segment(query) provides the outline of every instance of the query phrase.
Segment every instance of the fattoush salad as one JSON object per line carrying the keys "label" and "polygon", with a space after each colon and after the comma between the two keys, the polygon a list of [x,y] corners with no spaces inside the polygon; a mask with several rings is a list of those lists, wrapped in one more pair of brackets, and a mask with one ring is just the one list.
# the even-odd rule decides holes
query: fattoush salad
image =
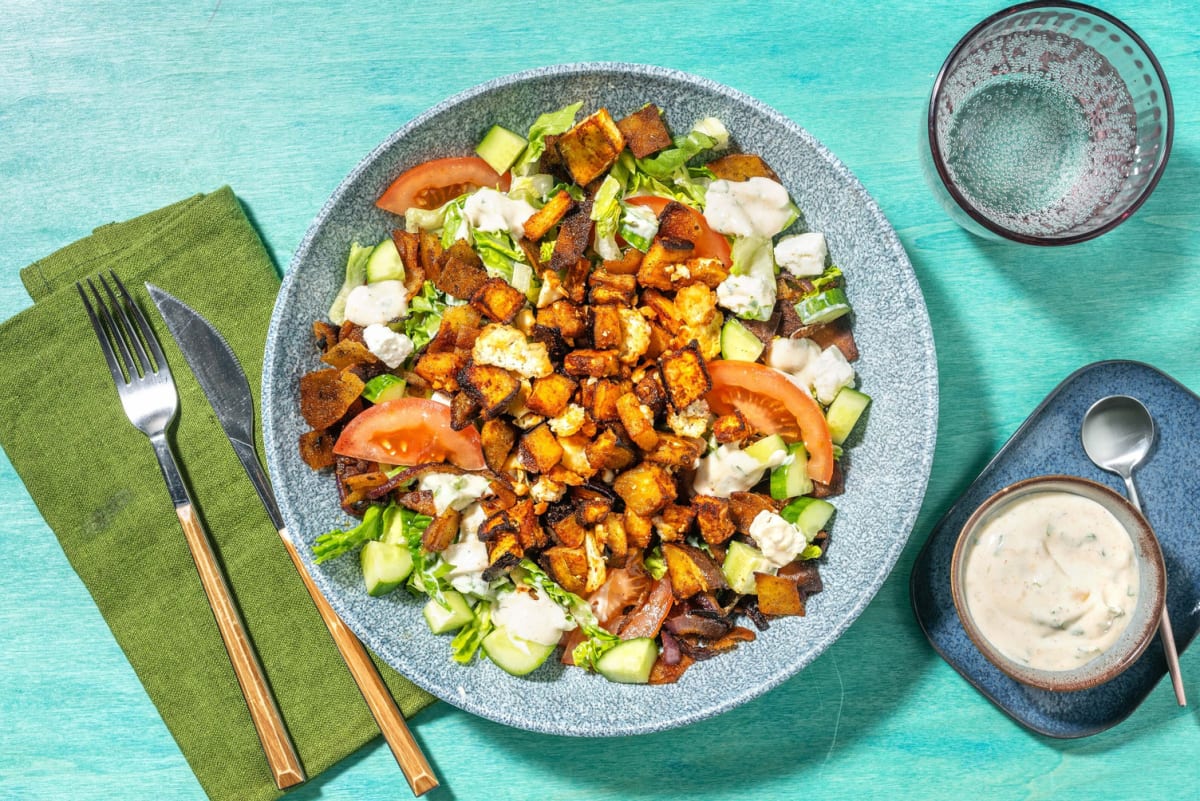
{"label": "fattoush salad", "polygon": [[449,635],[452,658],[466,665],[481,655],[513,675],[529,674],[561,648],[559,659],[621,683],[671,683],[694,664],[753,640],[776,616],[805,615],[807,598],[822,590],[820,567],[843,478],[842,446],[870,402],[855,386],[857,352],[842,272],[831,264],[822,232],[794,232],[800,213],[763,154],[736,152],[720,119],[699,119],[688,131],[671,133],[660,109],[651,103],[616,121],[604,107],[581,119],[578,103],[539,116],[524,136],[494,125],[471,155],[427,161],[402,172],[376,202],[398,217],[392,237],[349,250],[344,285],[313,330],[323,366],[299,379],[299,409],[312,430],[300,437],[300,454],[314,470],[331,470],[340,506],[357,524],[320,535],[312,545],[317,562],[358,552],[367,594],[378,597],[402,587],[425,598],[424,616],[432,633]]}

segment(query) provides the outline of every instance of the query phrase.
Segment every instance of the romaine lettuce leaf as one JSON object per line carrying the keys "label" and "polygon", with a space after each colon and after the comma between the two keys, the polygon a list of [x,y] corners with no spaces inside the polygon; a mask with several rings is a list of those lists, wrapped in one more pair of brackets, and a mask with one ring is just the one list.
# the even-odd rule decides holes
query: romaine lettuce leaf
{"label": "romaine lettuce leaf", "polygon": [[575,124],[575,118],[582,106],[582,102],[577,102],[556,111],[543,114],[537,118],[529,130],[527,138],[530,142],[509,171],[515,176],[526,175],[532,172],[545,149],[545,136],[563,134]]}

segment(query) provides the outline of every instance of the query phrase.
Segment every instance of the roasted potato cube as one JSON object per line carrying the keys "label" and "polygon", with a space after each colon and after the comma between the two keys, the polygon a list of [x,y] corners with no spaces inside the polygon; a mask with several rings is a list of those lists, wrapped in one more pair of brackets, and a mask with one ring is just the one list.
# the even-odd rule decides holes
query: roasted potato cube
{"label": "roasted potato cube", "polygon": [[349,367],[353,367],[361,365],[373,368],[385,368],[382,362],[361,343],[354,340],[342,340],[327,350],[320,360],[339,370]]}
{"label": "roasted potato cube", "polygon": [[[444,250],[439,236],[430,231],[422,231],[419,236],[419,246],[418,251],[419,265],[423,274],[423,280],[434,281],[439,274],[441,259]],[[409,265],[406,262],[406,273]]]}
{"label": "roasted potato cube", "polygon": [[618,374],[620,370],[620,364],[617,350],[578,349],[565,355],[563,365],[565,373],[572,376],[581,376],[604,377]]}
{"label": "roasted potato cube", "polygon": [[637,456],[631,444],[625,441],[611,428],[606,428],[590,443],[584,448],[587,461],[593,469],[600,470],[611,469],[618,470],[630,465]]}
{"label": "roasted potato cube", "polygon": [[589,281],[590,286],[589,297],[590,303],[594,305],[611,304],[627,307],[632,306],[636,298],[637,285],[636,276],[629,274],[622,275],[609,272],[605,270],[597,270],[591,273]]}
{"label": "roasted potato cube", "polygon": [[684,240],[694,245],[704,236],[701,218],[691,209],[676,201],[671,201],[658,216],[659,226],[656,237],[668,240]]}
{"label": "roasted potato cube", "polygon": [[662,118],[662,111],[653,104],[648,104],[641,109],[617,121],[616,125],[625,139],[626,144],[636,158],[645,158],[671,145],[673,140]]}
{"label": "roasted potato cube", "polygon": [[543,528],[535,509],[535,502],[529,498],[519,502],[507,511],[516,529],[517,540],[523,551],[536,551],[548,545],[550,541],[549,536]]}
{"label": "roasted potato cube", "polygon": [[619,382],[606,379],[602,379],[595,381],[585,381],[582,392],[582,403],[585,410],[593,421],[599,423],[613,422],[619,419],[617,403],[621,395],[631,392],[631,386],[626,382]]}
{"label": "roasted potato cube", "polygon": [[625,392],[617,399],[616,408],[618,416],[628,435],[639,448],[645,451],[652,450],[658,445],[659,435],[654,429],[654,412],[639,400],[636,394]]}
{"label": "roasted potato cube", "polygon": [[628,546],[632,548],[644,549],[649,547],[653,531],[652,519],[648,516],[640,515],[626,508],[623,517]]}
{"label": "roasted potato cube", "polygon": [[589,438],[581,434],[560,437],[558,441],[563,450],[562,465],[573,472],[585,478],[590,477],[596,473],[598,468],[592,466],[587,458],[586,449],[591,442]]}
{"label": "roasted potato cube", "polygon": [[543,552],[540,560],[549,575],[568,592],[582,593],[586,584],[588,564],[583,542],[583,532],[580,528],[580,542],[578,546],[572,547],[561,545],[548,548]]}
{"label": "roasted potato cube", "polygon": [[557,141],[558,152],[574,181],[582,186],[589,184],[609,169],[625,146],[625,139],[607,109],[601,108],[566,132]]}
{"label": "roasted potato cube", "polygon": [[528,338],[532,342],[539,342],[545,345],[549,358],[555,362],[560,362],[570,348],[566,340],[557,328],[553,328],[535,323]]}
{"label": "roasted potato cube", "polygon": [[699,549],[685,544],[668,542],[663,544],[662,550],[675,597],[682,600],[703,592],[712,592],[727,588],[727,584],[719,567],[709,556]]}
{"label": "roasted potato cube", "polygon": [[609,564],[613,567],[624,567],[629,549],[623,514],[609,513],[597,527],[597,532],[603,545],[609,552]]}
{"label": "roasted potato cube", "polygon": [[[549,264],[550,269],[558,273],[571,269],[585,254],[593,236],[594,224],[590,217],[592,202],[585,200],[562,217]],[[575,302],[582,302],[583,297],[579,297]]]}
{"label": "roasted potato cube", "polygon": [[524,227],[525,238],[533,242],[541,240],[551,228],[559,222],[576,204],[575,200],[565,190],[561,190],[539,210],[526,220]]}
{"label": "roasted potato cube", "polygon": [[530,472],[545,473],[559,463],[563,454],[563,449],[547,425],[542,423],[525,433],[521,438],[518,450],[518,461],[524,469]]}
{"label": "roasted potato cube", "polygon": [[775,616],[789,615],[796,616],[805,616],[805,604],[798,587],[794,581],[786,577],[756,572],[755,577],[759,611],[766,615]]}
{"label": "roasted potato cube", "polygon": [[327,322],[318,320],[313,323],[312,328],[315,341],[320,352],[325,352],[337,344],[338,338],[338,328]]}
{"label": "roasted potato cube", "polygon": [[562,336],[569,340],[573,340],[586,332],[588,325],[588,316],[585,308],[569,300],[564,299],[555,302],[544,308],[538,310],[536,320],[538,325],[558,330]]}
{"label": "roasted potato cube", "polygon": [[457,377],[467,362],[467,355],[459,351],[436,353],[426,351],[417,361],[413,368],[414,372],[426,381],[432,389],[448,392],[456,392],[459,388]]}
{"label": "roasted potato cube", "polygon": [[619,260],[606,260],[602,262],[602,270],[610,275],[636,275],[643,257],[642,252],[631,246],[622,256]]}
{"label": "roasted potato cube", "polygon": [[678,277],[682,274],[674,266],[683,264],[692,258],[696,248],[690,240],[657,236],[638,266],[637,281],[642,286],[669,291],[675,289]]}
{"label": "roasted potato cube", "polygon": [[705,166],[714,173],[717,178],[735,182],[742,182],[754,177],[760,177],[779,182],[779,177],[766,163],[760,156],[752,154],[733,153],[709,162]]}
{"label": "roasted potato cube", "polygon": [[502,472],[503,466],[516,440],[516,430],[511,424],[502,418],[485,421],[481,427],[480,436],[485,461],[490,469],[498,473]]}
{"label": "roasted potato cube", "polygon": [[451,410],[451,428],[456,431],[465,429],[472,424],[480,409],[480,404],[469,392],[460,391],[452,397],[450,406]]}
{"label": "roasted potato cube", "polygon": [[651,320],[657,322],[672,335],[679,333],[685,322],[676,305],[674,300],[653,289],[648,289],[642,294],[643,314]]}
{"label": "roasted potato cube", "polygon": [[596,525],[602,521],[612,509],[613,499],[591,491],[586,488],[581,488],[571,491],[574,498],[575,514],[581,525],[587,527]]}
{"label": "roasted potato cube", "polygon": [[669,433],[659,432],[659,443],[655,448],[644,455],[646,461],[667,466],[690,468],[703,451],[704,445],[702,440],[694,439],[688,439]]}
{"label": "roasted potato cube", "polygon": [[470,350],[481,331],[482,319],[480,313],[469,305],[465,304],[446,308],[444,312],[437,333],[425,350],[433,352],[445,352],[457,350]]}
{"label": "roasted potato cube", "polygon": [[480,287],[486,282],[488,277],[480,259],[472,247],[464,240],[458,240],[439,257],[439,268],[437,278],[432,280],[438,289],[462,300],[469,300]]}
{"label": "roasted potato cube", "polygon": [[722,444],[743,442],[755,433],[754,430],[741,412],[735,409],[733,412],[717,417],[712,426],[713,433],[717,441]]}
{"label": "roasted potato cube", "polygon": [[363,381],[352,373],[333,369],[324,369],[308,373],[300,378],[299,383],[300,407],[301,413],[307,423],[314,429],[326,429],[340,421],[358,399],[365,385]]}
{"label": "roasted potato cube", "polygon": [[[506,533],[516,534],[517,526],[512,517],[508,514],[508,510],[504,509],[488,516],[480,525],[477,532],[478,539],[486,542],[494,540]],[[432,503],[432,493],[430,499]]]}
{"label": "roasted potato cube", "polygon": [[591,263],[587,258],[581,257],[570,266],[566,270],[561,283],[562,290],[570,301],[583,304],[587,297],[587,287],[591,270]]}
{"label": "roasted potato cube", "polygon": [[722,330],[723,316],[719,313],[715,313],[707,323],[697,326],[685,324],[679,333],[674,337],[672,344],[677,347],[685,346],[690,342],[695,341],[704,360],[711,360],[719,358],[721,351],[720,339]]}
{"label": "roasted potato cube", "polygon": [[593,325],[593,343],[596,348],[603,349],[617,348],[621,341],[621,319],[618,305],[596,305],[592,307]]}
{"label": "roasted potato cube", "polygon": [[489,278],[477,289],[470,299],[471,306],[495,322],[510,323],[525,304],[526,300],[524,294],[507,283],[503,278]]}
{"label": "roasted potato cube", "polygon": [[333,448],[336,438],[326,430],[314,430],[303,433],[299,438],[299,450],[302,458],[309,467],[314,470],[321,470],[333,466],[335,462]]}
{"label": "roasted potato cube", "polygon": [[642,516],[651,517],[677,498],[677,492],[674,479],[661,465],[644,462],[619,475],[613,485],[613,489],[625,502],[628,509]]}
{"label": "roasted potato cube", "polygon": [[694,258],[686,261],[684,265],[688,273],[688,277],[684,282],[691,284],[702,284],[711,289],[715,290],[719,284],[729,277],[730,271],[728,266],[718,259],[710,258]]}
{"label": "roasted potato cube", "polygon": [[650,408],[656,417],[664,411],[667,401],[665,390],[662,384],[660,374],[656,367],[646,373],[635,385],[634,392],[640,402]]}
{"label": "roasted potato cube", "polygon": [[692,403],[704,397],[713,386],[697,342],[693,341],[687,347],[663,354],[660,361],[660,367],[667,396],[670,403],[676,411],[682,410]]}
{"label": "roasted potato cube", "polygon": [[506,531],[487,541],[488,558],[489,566],[482,572],[483,579],[490,582],[503,575],[520,563],[524,553],[515,533],[511,531]]}
{"label": "roasted potato cube", "polygon": [[702,284],[693,284],[679,288],[677,292],[674,305],[683,323],[692,326],[702,326],[710,322],[717,313],[717,297],[714,291]]}
{"label": "roasted potato cube", "polygon": [[469,361],[458,375],[458,381],[464,393],[474,400],[483,419],[488,420],[496,417],[505,410],[516,397],[521,387],[520,379],[510,371],[491,365],[480,365]]}
{"label": "roasted potato cube", "polygon": [[697,525],[704,541],[710,545],[719,545],[725,542],[735,533],[736,529],[730,514],[729,503],[726,499],[702,495],[697,495],[692,498],[691,505],[696,514]]}
{"label": "roasted potato cube", "polygon": [[551,503],[545,514],[546,523],[550,527],[553,539],[559,544],[572,549],[583,545],[585,530],[575,513],[573,503],[567,502]]}
{"label": "roasted potato cube", "polygon": [[449,507],[446,511],[436,516],[423,533],[421,543],[425,550],[431,552],[441,552],[453,542],[457,536],[461,519],[461,512]]}
{"label": "roasted potato cube", "polygon": [[770,499],[760,494],[751,492],[732,492],[729,497],[729,511],[738,533],[749,535],[750,527],[755,517],[763,511],[778,512],[779,510]]}
{"label": "roasted potato cube", "polygon": [[531,391],[525,402],[527,408],[537,414],[549,417],[554,417],[562,413],[573,397],[578,384],[572,379],[560,373],[554,373],[548,376],[534,379]]}
{"label": "roasted potato cube", "polygon": [[663,542],[680,542],[684,540],[689,532],[696,515],[695,510],[689,506],[682,506],[672,503],[665,507],[653,520],[655,530]]}

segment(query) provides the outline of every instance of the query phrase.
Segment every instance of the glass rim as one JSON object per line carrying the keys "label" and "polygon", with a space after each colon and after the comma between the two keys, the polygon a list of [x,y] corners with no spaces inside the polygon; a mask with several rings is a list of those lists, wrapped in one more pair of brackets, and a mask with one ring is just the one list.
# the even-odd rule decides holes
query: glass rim
{"label": "glass rim", "polygon": [[[932,161],[942,183],[956,204],[974,221],[989,231],[1009,240],[1024,244],[1043,246],[1056,246],[1074,244],[1095,238],[1114,229],[1132,215],[1152,193],[1164,171],[1172,150],[1174,125],[1173,98],[1165,75],[1157,58],[1140,36],[1118,18],[1092,6],[1067,0],[1052,2],[1033,0],[1005,8],[983,19],[962,36],[951,50],[937,73],[931,91],[927,114],[927,135]],[[1019,13],[1052,8],[1063,8],[1092,15],[1112,25],[1131,40],[1144,54],[1157,77],[1162,89],[1165,112],[1165,133],[1162,157],[1146,185],[1121,214],[1103,225],[1091,230],[1065,237],[1035,236],[1014,231],[994,221],[974,206],[956,186],[940,154],[936,127],[938,101],[950,66],[979,32],[999,21]]]}

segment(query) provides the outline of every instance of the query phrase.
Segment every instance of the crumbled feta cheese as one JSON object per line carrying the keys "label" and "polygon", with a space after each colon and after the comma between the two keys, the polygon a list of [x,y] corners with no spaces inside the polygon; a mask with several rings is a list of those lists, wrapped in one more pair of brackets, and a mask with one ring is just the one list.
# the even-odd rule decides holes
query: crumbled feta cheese
{"label": "crumbled feta cheese", "polygon": [[511,198],[495,189],[484,187],[471,194],[465,201],[463,210],[464,218],[474,230],[493,232],[506,232],[518,239],[524,236],[524,224],[536,211],[526,200]]}
{"label": "crumbled feta cheese", "polygon": [[451,396],[444,392],[439,390],[440,391],[434,391],[430,396],[430,400],[448,406],[452,406],[452,400]]}
{"label": "crumbled feta cheese", "polygon": [[619,307],[618,314],[620,319],[621,339],[618,356],[621,361],[630,364],[635,363],[649,348],[651,333],[651,329],[648,322],[637,310],[625,307]]}
{"label": "crumbled feta cheese", "polygon": [[364,341],[369,351],[375,355],[389,367],[394,369],[399,366],[410,356],[414,349],[414,344],[407,335],[395,332],[385,325],[374,323],[365,328],[363,334]]}
{"label": "crumbled feta cheese", "polygon": [[581,405],[575,403],[571,403],[557,416],[549,419],[548,424],[552,433],[560,437],[568,437],[578,433],[586,419],[585,411]]}
{"label": "crumbled feta cheese", "polygon": [[824,233],[803,233],[782,238],[774,247],[775,262],[796,277],[809,277],[821,275],[825,269],[825,263],[828,253]]}
{"label": "crumbled feta cheese", "polygon": [[407,315],[407,292],[402,282],[397,280],[386,280],[355,287],[346,298],[345,319],[355,324],[365,327],[375,324],[384,324],[401,319]]}
{"label": "crumbled feta cheese", "polygon": [[824,405],[831,404],[839,391],[844,387],[852,385],[855,379],[855,372],[838,347],[831,345],[824,350],[816,361],[810,366],[809,371],[817,399]]}
{"label": "crumbled feta cheese", "polygon": [[526,585],[518,585],[514,591],[501,596],[493,615],[494,624],[505,628],[516,637],[545,645],[556,645],[563,633],[575,629],[577,624],[568,618],[563,610],[544,593],[538,593]]}
{"label": "crumbled feta cheese", "polygon": [[791,380],[822,403],[828,406],[842,388],[854,384],[855,372],[839,348],[832,344],[823,350],[811,339],[796,339],[778,339],[772,342],[766,361],[767,365],[785,372]]}
{"label": "crumbled feta cheese", "polygon": [[712,181],[707,188],[704,215],[710,227],[721,233],[745,237],[753,236],[772,237],[783,229],[793,217],[794,211],[786,189],[779,182],[763,177],[754,177],[744,181],[736,182],[720,179]]}
{"label": "crumbled feta cheese", "polygon": [[667,423],[677,436],[686,437],[702,437],[707,429],[712,416],[711,416],[707,402],[702,399],[694,402],[680,411],[670,411],[667,417]]}
{"label": "crumbled feta cheese", "polygon": [[544,308],[559,300],[565,299],[567,295],[557,274],[549,269],[542,272],[542,281],[536,304],[537,309]]}
{"label": "crumbled feta cheese", "polygon": [[806,539],[801,531],[778,514],[764,509],[758,513],[751,523],[749,533],[765,557],[777,568],[792,562],[804,549],[807,545]]}
{"label": "crumbled feta cheese", "polygon": [[772,341],[765,360],[767,365],[793,375],[801,373],[814,361],[820,356],[821,349],[813,340],[805,338],[790,339],[780,338]]}
{"label": "crumbled feta cheese", "polygon": [[560,501],[565,493],[566,487],[565,485],[552,480],[545,476],[540,476],[530,489],[530,496],[536,502],[540,502],[548,503]]}
{"label": "crumbled feta cheese", "polygon": [[777,289],[775,282],[763,275],[753,274],[749,275],[731,275],[719,284],[716,291],[719,305],[741,317],[762,320],[769,319],[776,301]]}
{"label": "crumbled feta cheese", "polygon": [[490,489],[490,482],[484,476],[472,474],[431,473],[422,477],[419,482],[419,489],[432,492],[434,503],[438,516],[449,509],[463,510]]}
{"label": "crumbled feta cheese", "polygon": [[474,343],[472,357],[476,364],[491,365],[512,371],[526,378],[548,376],[554,371],[545,343],[529,342],[524,333],[512,327],[500,324],[491,324],[484,328]]}

